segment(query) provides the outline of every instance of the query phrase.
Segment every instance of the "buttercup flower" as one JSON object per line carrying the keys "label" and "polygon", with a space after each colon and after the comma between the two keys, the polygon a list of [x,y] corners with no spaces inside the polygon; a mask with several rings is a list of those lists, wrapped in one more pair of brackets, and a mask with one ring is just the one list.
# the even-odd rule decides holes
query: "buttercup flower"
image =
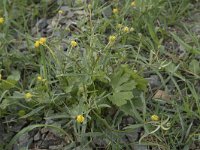
{"label": "buttercup flower", "polygon": [[112,43],[116,41],[116,36],[112,35],[110,35],[109,38],[109,43]]}
{"label": "buttercup flower", "polygon": [[71,43],[71,47],[73,48],[77,46],[78,45],[76,41],[72,40]]}
{"label": "buttercup flower", "polygon": [[44,80],[43,79],[42,76],[37,76],[37,80],[40,81]]}
{"label": "buttercup flower", "polygon": [[59,10],[58,12],[60,15],[64,14],[64,11],[63,10]]}
{"label": "buttercup flower", "polygon": [[136,4],[134,0],[131,4],[132,7],[135,7]]}
{"label": "buttercup flower", "polygon": [[119,10],[116,8],[115,8],[111,11],[115,14],[118,14]]}
{"label": "buttercup flower", "polygon": [[151,118],[152,121],[158,121],[159,120],[159,116],[155,115],[152,115]]}
{"label": "buttercup flower", "polygon": [[33,95],[32,94],[28,92],[29,93],[27,93],[24,95],[25,99],[29,99],[32,98]]}
{"label": "buttercup flower", "polygon": [[45,44],[47,40],[45,37],[41,37],[39,40],[40,44]]}
{"label": "buttercup flower", "polygon": [[37,48],[41,45],[45,44],[47,40],[45,37],[41,37],[39,40],[35,41],[34,46],[36,48]]}
{"label": "buttercup flower", "polygon": [[127,33],[131,30],[128,29],[130,28],[126,26],[123,28],[123,32]]}
{"label": "buttercup flower", "polygon": [[0,17],[0,24],[3,24],[5,20],[4,19],[3,17]]}
{"label": "buttercup flower", "polygon": [[79,123],[83,123],[85,119],[83,115],[79,115],[76,117],[76,121]]}
{"label": "buttercup flower", "polygon": [[36,48],[38,48],[40,45],[40,41],[35,41],[34,46]]}

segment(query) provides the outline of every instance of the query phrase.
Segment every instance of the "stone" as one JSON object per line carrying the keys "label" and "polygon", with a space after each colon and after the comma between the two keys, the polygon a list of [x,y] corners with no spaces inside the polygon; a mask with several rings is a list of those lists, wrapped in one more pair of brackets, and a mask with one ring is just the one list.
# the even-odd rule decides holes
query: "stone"
{"label": "stone", "polygon": [[156,75],[152,75],[148,78],[147,79],[149,84],[151,88],[151,89],[158,88],[161,84],[161,82],[158,76]]}
{"label": "stone", "polygon": [[49,150],[56,150],[64,148],[63,147],[62,143],[61,145],[55,145],[49,146]]}
{"label": "stone", "polygon": [[46,133],[50,130],[47,128],[42,128],[41,131],[42,134]]}
{"label": "stone", "polygon": [[41,135],[40,132],[37,132],[37,134],[35,134],[34,139],[34,141],[37,141],[41,139]]}

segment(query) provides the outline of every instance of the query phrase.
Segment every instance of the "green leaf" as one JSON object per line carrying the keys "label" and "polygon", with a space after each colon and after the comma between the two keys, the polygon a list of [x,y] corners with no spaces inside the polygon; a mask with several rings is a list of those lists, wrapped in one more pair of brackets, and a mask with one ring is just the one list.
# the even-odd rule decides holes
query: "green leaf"
{"label": "green leaf", "polygon": [[35,114],[36,114],[44,108],[46,106],[41,106],[37,108],[32,110],[32,111],[25,115],[19,118],[23,119],[21,118],[27,118]]}
{"label": "green leaf", "polygon": [[7,80],[2,81],[1,86],[0,84],[0,88],[4,90],[8,90],[12,88],[16,87],[16,83],[20,80],[20,72],[16,70],[11,72],[13,73],[7,77]]}
{"label": "green leaf", "polygon": [[1,92],[0,100],[0,104],[1,102],[8,91],[9,90],[5,90],[2,94]]}
{"label": "green leaf", "polygon": [[142,77],[136,72],[132,72],[131,75],[131,76],[134,80],[136,84],[136,88],[138,88],[140,90],[146,90],[147,88],[147,82],[148,84],[147,80]]}
{"label": "green leaf", "polygon": [[20,80],[20,72],[16,70],[14,70],[13,72],[12,70],[12,74],[8,76],[7,80],[12,80],[16,81],[16,82]]}
{"label": "green leaf", "polygon": [[121,69],[117,71],[111,78],[111,85],[113,89],[114,89],[121,84],[125,82],[130,78],[125,75],[126,76],[122,76],[123,72],[123,70]]}
{"label": "green leaf", "polygon": [[119,92],[117,93],[113,93],[113,95],[108,97],[111,102],[116,105],[120,107],[121,106],[127,103],[127,100],[129,100],[133,98],[134,97],[132,93],[133,92]]}
{"label": "green leaf", "polygon": [[140,128],[144,126],[144,124],[133,124],[135,125],[130,125],[124,128],[125,130],[129,129],[134,130],[138,128]]}
{"label": "green leaf", "polygon": [[18,104],[19,100],[23,98],[23,94],[19,92],[15,91],[13,94],[13,96],[9,96],[4,99],[1,100],[0,109],[5,109],[9,106],[14,104]]}
{"label": "green leaf", "polygon": [[190,53],[195,54],[200,54],[200,49],[194,48],[188,44],[186,43],[176,35],[172,33],[171,34],[176,41]]}
{"label": "green leaf", "polygon": [[99,103],[98,108],[111,108],[111,106],[107,104],[100,104]]}
{"label": "green leaf", "polygon": [[170,73],[174,76],[179,78],[183,80],[184,81],[185,81],[185,77],[181,75],[181,74],[178,70],[178,69],[180,65],[179,63],[177,66],[173,63],[170,63],[169,65],[165,67],[165,70]]}
{"label": "green leaf", "polygon": [[150,34],[151,37],[156,44],[159,45],[159,40],[157,36],[154,28],[155,28],[153,24],[152,26],[152,22],[151,24],[149,20],[147,22],[146,20],[147,27],[148,25],[148,30]]}
{"label": "green leaf", "polygon": [[8,90],[15,87],[15,86],[17,82],[16,80],[14,80],[8,79],[4,81],[0,84],[0,88],[4,90]]}
{"label": "green leaf", "polygon": [[134,89],[135,87],[136,89],[136,85],[135,81],[131,81],[127,83],[125,83],[123,84],[115,89],[114,88],[115,92],[122,91],[129,91]]}
{"label": "green leaf", "polygon": [[6,109],[8,106],[13,104],[11,100],[9,99],[3,99],[2,103],[0,105],[0,109]]}
{"label": "green leaf", "polygon": [[66,94],[67,93],[70,93],[72,90],[74,86],[72,84],[71,86],[67,86],[65,89]]}
{"label": "green leaf", "polygon": [[56,114],[43,118],[47,120],[57,119],[61,119],[66,118],[64,119],[68,118],[71,118],[71,116],[70,116],[66,113],[56,113]]}
{"label": "green leaf", "polygon": [[121,68],[116,69],[114,73],[115,74],[111,76],[111,81],[110,83],[112,87],[112,92],[110,96],[108,96],[108,98],[111,102],[119,107],[123,106],[123,105],[127,104],[127,101],[132,99],[134,97],[133,92],[134,88],[135,90],[146,89],[147,81],[132,70],[131,69],[130,70],[128,65],[123,65],[119,67]]}
{"label": "green leaf", "polygon": [[194,59],[190,62],[189,66],[189,70],[193,73],[198,75],[199,73],[200,75],[200,65],[199,61],[198,61]]}

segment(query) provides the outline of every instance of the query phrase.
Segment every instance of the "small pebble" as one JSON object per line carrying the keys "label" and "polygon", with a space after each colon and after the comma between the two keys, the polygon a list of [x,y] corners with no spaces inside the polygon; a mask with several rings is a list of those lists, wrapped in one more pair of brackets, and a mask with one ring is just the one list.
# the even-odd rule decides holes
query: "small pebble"
{"label": "small pebble", "polygon": [[40,140],[41,136],[40,132],[37,132],[37,134],[35,134],[34,139],[34,141],[36,141]]}

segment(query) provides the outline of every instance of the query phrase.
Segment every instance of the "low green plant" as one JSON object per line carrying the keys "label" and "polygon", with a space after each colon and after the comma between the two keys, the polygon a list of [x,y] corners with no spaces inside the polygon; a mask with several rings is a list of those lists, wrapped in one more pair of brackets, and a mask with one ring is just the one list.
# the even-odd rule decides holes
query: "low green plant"
{"label": "low green plant", "polygon": [[[134,145],[144,145],[161,149],[189,149],[190,145],[199,139],[199,129],[198,122],[200,116],[199,97],[199,79],[200,67],[198,62],[199,50],[199,39],[186,24],[182,26],[182,17],[189,17],[193,3],[187,0],[180,1],[176,0],[168,1],[160,0],[128,1],[93,1],[89,3],[81,1],[28,1],[23,0],[11,1],[1,0],[0,6],[0,119],[4,126],[6,134],[12,132],[8,127],[23,120],[27,124],[19,130],[17,134],[13,134],[5,140],[1,147],[5,149],[12,149],[12,147],[24,133],[43,128],[49,128],[65,139],[66,144],[65,149],[71,149],[75,148],[88,149],[94,143],[95,139],[103,139],[106,144],[105,149],[130,149]],[[45,36],[34,27],[42,17],[52,22],[50,32]],[[62,25],[66,10],[71,11],[75,24]],[[124,142],[123,139],[128,133],[141,132],[134,141]],[[153,75],[157,76],[160,83],[155,89],[151,89],[151,84],[148,79]],[[181,57],[169,50],[177,50],[177,44],[180,49],[185,49],[185,54]],[[133,121],[122,126],[123,118],[131,117]],[[168,48],[166,44],[169,40],[174,48]],[[154,96],[162,91],[163,96]],[[178,32],[178,28],[185,30]],[[68,7],[60,7],[65,4]],[[174,31],[169,29],[175,27]]]}

